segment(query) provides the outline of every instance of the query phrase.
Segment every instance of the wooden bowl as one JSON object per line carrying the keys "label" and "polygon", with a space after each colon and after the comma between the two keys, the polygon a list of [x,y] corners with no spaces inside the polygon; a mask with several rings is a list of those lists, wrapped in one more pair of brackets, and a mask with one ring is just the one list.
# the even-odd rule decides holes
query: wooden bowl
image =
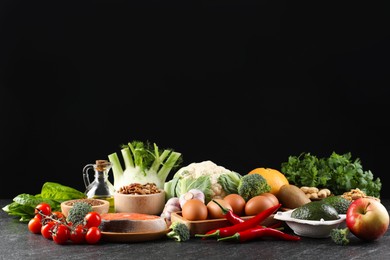
{"label": "wooden bowl", "polygon": [[61,211],[64,215],[66,218],[68,215],[70,210],[75,202],[86,202],[92,205],[92,210],[97,212],[100,214],[107,213],[109,210],[109,203],[107,200],[97,199],[73,199],[75,200],[70,200],[62,202],[61,205]]}
{"label": "wooden bowl", "polygon": [[116,192],[114,195],[115,212],[134,213],[139,213],[155,215],[160,215],[164,209],[165,203],[165,192],[166,191],[162,190],[158,193],[144,195],[134,194],[124,194]]}

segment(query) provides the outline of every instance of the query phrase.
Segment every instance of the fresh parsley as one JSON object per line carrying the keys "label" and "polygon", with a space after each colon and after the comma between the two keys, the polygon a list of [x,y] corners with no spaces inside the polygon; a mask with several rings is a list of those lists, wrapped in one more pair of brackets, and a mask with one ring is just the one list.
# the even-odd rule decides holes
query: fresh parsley
{"label": "fresh parsley", "polygon": [[316,156],[309,153],[302,153],[298,156],[289,156],[288,161],[281,164],[281,170],[285,175],[289,182],[298,186],[323,187],[329,188],[334,195],[340,195],[353,189],[358,188],[363,191],[369,196],[373,196],[379,198],[382,185],[379,177],[375,178],[373,174],[370,170],[363,170],[361,162],[359,158],[352,160],[351,153],[339,154],[334,152],[327,158],[319,158]]}

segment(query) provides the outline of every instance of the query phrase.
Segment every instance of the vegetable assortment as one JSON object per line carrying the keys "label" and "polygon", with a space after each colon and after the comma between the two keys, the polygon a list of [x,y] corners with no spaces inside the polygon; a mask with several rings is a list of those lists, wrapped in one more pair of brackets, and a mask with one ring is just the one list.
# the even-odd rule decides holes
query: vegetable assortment
{"label": "vegetable assortment", "polygon": [[[209,230],[203,234],[195,234],[195,237],[205,238],[217,238],[217,241],[232,241],[241,242],[268,237],[290,241],[299,241],[301,237],[283,232],[281,226],[282,222],[267,227],[260,224],[282,206],[282,201],[270,193],[271,187],[263,176],[258,174],[241,175],[237,172],[231,171],[210,161],[205,161],[198,163],[192,163],[176,171],[171,180],[166,181],[168,174],[182,164],[182,154],[171,149],[160,150],[156,144],[152,145],[148,142],[134,141],[122,146],[121,153],[125,168],[121,164],[117,153],[108,154],[108,159],[112,164],[115,191],[119,192],[133,184],[142,185],[152,183],[159,189],[163,189],[166,193],[166,204],[161,215],[165,219],[170,230],[166,237],[182,242],[190,239],[190,230],[185,224],[176,222],[171,223],[171,213],[181,211],[184,218],[188,220],[205,220],[211,216],[209,208],[210,203],[215,203],[221,211],[217,218],[223,217],[231,224],[226,226]],[[91,212],[91,207],[80,204],[75,205],[74,209],[80,208],[78,212],[74,212],[67,219],[60,213],[60,205],[62,201],[87,198],[85,194],[73,188],[53,182],[45,182],[39,195],[21,194],[15,197],[12,203],[3,207],[4,211],[13,216],[17,216],[21,222],[28,222],[28,229],[35,234],[40,234],[47,239],[51,239],[58,244],[65,244],[69,242],[76,244],[86,243],[95,244],[99,242],[101,235],[99,227],[101,221],[99,213]],[[379,198],[382,184],[379,178],[375,179],[371,171],[364,171],[359,159],[351,160],[351,153],[341,155],[334,152],[329,158],[319,158],[309,153],[303,153],[298,156],[290,156],[287,162],[282,163],[281,170],[292,186],[296,186],[309,189],[317,189],[317,198],[324,198],[330,195],[339,195],[354,189],[361,190],[370,196]],[[249,214],[247,208],[256,199],[268,200],[270,204],[256,203],[262,206],[261,210]],[[235,209],[226,207],[221,200],[229,195],[235,195],[241,197],[242,201],[232,196],[231,199],[236,205]],[[339,233],[333,232],[332,239],[343,245],[348,243]],[[317,188],[322,188],[327,192],[323,197]],[[245,220],[240,217],[244,214],[250,216],[254,216]],[[270,199],[265,194],[275,197]],[[324,188],[331,187],[332,191]]]}

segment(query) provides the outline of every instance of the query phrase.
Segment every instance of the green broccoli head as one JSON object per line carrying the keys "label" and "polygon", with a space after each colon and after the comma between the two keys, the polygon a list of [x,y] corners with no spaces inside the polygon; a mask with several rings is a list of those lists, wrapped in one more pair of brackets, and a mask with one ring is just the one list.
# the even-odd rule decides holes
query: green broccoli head
{"label": "green broccoli head", "polygon": [[72,208],[69,211],[69,213],[66,220],[69,222],[70,222],[75,226],[77,226],[77,224],[82,224],[84,220],[84,218],[88,213],[92,211],[92,207],[91,204],[88,203],[83,201],[79,201],[74,203]]}
{"label": "green broccoli head", "polygon": [[189,229],[184,223],[180,222],[172,222],[170,226],[171,231],[168,232],[167,235],[168,238],[171,238],[179,242],[183,242],[189,240],[190,238],[190,231]]}
{"label": "green broccoli head", "polygon": [[238,185],[237,190],[239,195],[240,195],[247,201],[251,198],[255,196],[259,195],[263,193],[270,192],[271,188],[271,187],[267,182],[265,178],[259,174],[248,174],[243,176],[242,176]]}
{"label": "green broccoli head", "polygon": [[331,238],[336,244],[341,245],[346,245],[350,242],[348,238],[349,232],[350,232],[348,228],[341,228],[339,229],[335,228],[337,229],[332,229],[330,233]]}

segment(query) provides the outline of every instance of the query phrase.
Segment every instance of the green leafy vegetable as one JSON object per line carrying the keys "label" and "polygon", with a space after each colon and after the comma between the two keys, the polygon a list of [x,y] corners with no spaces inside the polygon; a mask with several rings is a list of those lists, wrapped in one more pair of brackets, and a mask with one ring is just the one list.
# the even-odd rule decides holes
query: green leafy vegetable
{"label": "green leafy vegetable", "polygon": [[164,184],[171,170],[177,167],[179,167],[182,161],[181,153],[173,151],[173,149],[160,150],[154,142],[153,147],[149,142],[134,141],[122,146],[121,152],[124,163],[125,169],[124,171],[117,153],[108,154],[108,158],[111,163],[114,177],[114,188],[118,191],[121,187],[136,183],[144,184],[149,183],[155,183],[160,189],[164,189]]}
{"label": "green leafy vegetable", "polygon": [[64,201],[72,199],[79,199],[87,197],[85,194],[73,188],[56,183],[52,182],[46,182],[42,187],[40,194],[35,195],[25,194],[26,193],[20,194],[13,198],[13,202],[7,205],[2,208],[5,212],[12,216],[18,217],[21,222],[28,222],[35,214],[35,208],[39,203],[43,202],[48,203],[51,207],[53,211],[61,211],[60,203]]}
{"label": "green leafy vegetable", "polygon": [[43,198],[49,198],[53,200],[61,201],[71,200],[77,198],[84,198],[85,194],[71,187],[52,182],[45,182],[42,187],[40,196]]}
{"label": "green leafy vegetable", "polygon": [[281,170],[285,175],[289,182],[298,186],[321,187],[327,187],[336,195],[340,195],[353,189],[358,188],[366,193],[367,195],[379,198],[382,185],[379,177],[375,179],[371,171],[364,171],[359,157],[352,161],[351,153],[347,153],[342,155],[333,152],[329,158],[319,158],[309,153],[302,153],[298,156],[290,156],[287,162],[283,162],[281,165]]}

